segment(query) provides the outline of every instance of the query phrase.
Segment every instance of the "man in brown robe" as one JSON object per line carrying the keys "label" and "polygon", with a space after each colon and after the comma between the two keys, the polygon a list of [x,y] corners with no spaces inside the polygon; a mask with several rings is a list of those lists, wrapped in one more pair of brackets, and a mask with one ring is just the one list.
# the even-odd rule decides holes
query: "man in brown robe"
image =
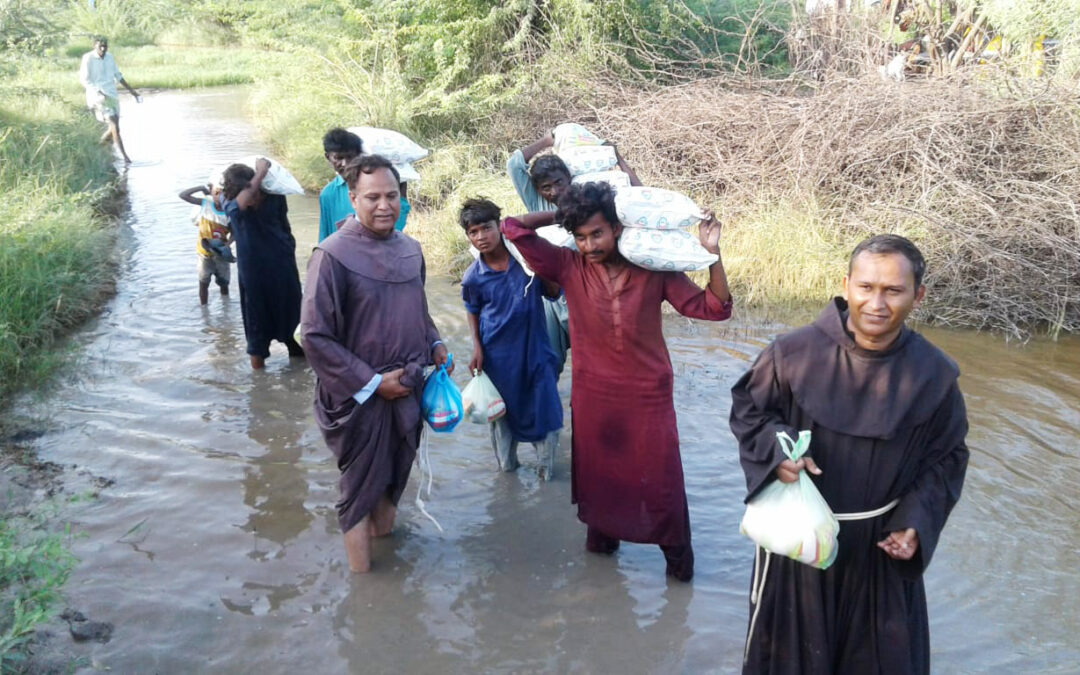
{"label": "man in brown robe", "polygon": [[338,231],[318,244],[309,262],[301,315],[303,345],[317,377],[314,405],[315,418],[341,470],[340,499],[336,505],[351,570],[364,573],[370,569],[370,538],[390,534],[398,502],[406,484],[422,431],[420,400],[425,365],[446,363],[448,353],[428,312],[424,287],[426,271],[419,243],[393,228],[399,214],[398,175],[391,163],[377,154],[357,158],[346,168],[345,175],[356,216],[350,216]]}
{"label": "man in brown robe", "polygon": [[[841,297],[830,303],[813,324],[777,338],[732,389],[731,428],[738,440],[750,499],[772,480],[794,482],[805,469],[840,521],[837,560],[825,571],[759,550],[755,563],[744,673],[927,673],[930,655],[927,609],[922,574],[930,561],[946,519],[960,495],[969,453],[964,443],[968,425],[955,362],[904,323],[923,297],[923,256],[910,241],[892,234],[862,241],[852,254]],[[813,430],[808,456],[796,462],[786,459],[775,438],[778,431],[795,436],[803,429]]]}

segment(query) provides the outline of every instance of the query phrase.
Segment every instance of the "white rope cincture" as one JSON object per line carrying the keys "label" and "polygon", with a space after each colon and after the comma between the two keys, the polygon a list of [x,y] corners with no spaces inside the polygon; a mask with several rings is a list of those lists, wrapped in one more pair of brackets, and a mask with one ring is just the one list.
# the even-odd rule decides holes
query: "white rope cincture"
{"label": "white rope cincture", "polygon": [[750,600],[754,608],[744,650],[744,665],[748,661],[751,644],[760,608],[761,595],[763,591],[772,554],[769,550],[765,550],[765,558],[763,568],[759,574],[759,564],[760,554],[763,549],[759,546],[755,546],[755,558]]}
{"label": "white rope cincture", "polygon": [[424,474],[426,470],[427,478],[427,484],[426,486],[428,498],[431,499],[431,490],[433,479],[433,472],[431,469],[430,458],[428,450],[428,441],[429,431],[425,425],[422,429],[422,435],[420,449],[417,455],[416,461],[420,475],[420,484],[418,488],[415,500],[415,504],[422,514],[434,523],[440,533],[445,532],[439,523],[426,509],[424,500],[421,496],[425,488]]}
{"label": "white rope cincture", "polygon": [[900,498],[896,498],[887,504],[877,509],[869,511],[852,513],[833,513],[834,517],[839,521],[850,521],[870,519],[884,514],[891,510],[900,503]]}
{"label": "white rope cincture", "polygon": [[[754,608],[748,632],[744,653],[744,665],[748,662],[749,654],[763,593],[772,553],[766,549],[764,564],[759,573],[759,563],[762,547],[756,545],[755,550],[754,572],[752,580],[750,601]],[[839,521],[851,521],[871,519],[887,513],[899,504],[901,498],[897,498],[877,509],[862,512],[846,513],[833,513],[834,517]]]}

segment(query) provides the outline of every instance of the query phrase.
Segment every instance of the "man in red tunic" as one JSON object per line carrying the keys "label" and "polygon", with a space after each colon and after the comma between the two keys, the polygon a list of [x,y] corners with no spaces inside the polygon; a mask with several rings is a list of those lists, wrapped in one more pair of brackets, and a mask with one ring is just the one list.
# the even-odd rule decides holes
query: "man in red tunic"
{"label": "man in red tunic", "polygon": [[[569,311],[570,338],[574,348],[572,363],[572,501],[578,505],[578,516],[588,527],[586,547],[591,552],[610,554],[617,550],[620,540],[659,544],[667,560],[667,573],[683,582],[693,578],[693,555],[672,392],[673,374],[662,330],[661,305],[665,299],[684,316],[718,321],[730,318],[731,298],[721,260],[711,266],[708,288],[703,291],[682,273],[649,271],[632,265],[618,252],[617,241],[622,229],[617,217],[612,189],[604,183],[571,186],[559,201],[558,213],[534,213],[504,220],[501,228],[540,277],[556,282],[564,289]],[[558,247],[535,235],[534,229],[557,221],[574,235],[578,251]],[[719,255],[720,225],[711,217],[700,226],[700,243],[711,252]]]}

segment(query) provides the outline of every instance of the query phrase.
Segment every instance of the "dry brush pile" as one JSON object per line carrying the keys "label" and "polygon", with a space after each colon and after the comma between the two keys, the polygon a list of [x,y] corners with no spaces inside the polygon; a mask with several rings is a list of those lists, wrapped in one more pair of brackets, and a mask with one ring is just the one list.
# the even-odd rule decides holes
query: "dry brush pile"
{"label": "dry brush pile", "polygon": [[[843,271],[845,253],[865,235],[898,232],[916,240],[928,258],[928,297],[922,317],[940,324],[990,329],[1025,338],[1032,331],[1080,331],[1080,97],[1076,91],[1053,88],[1042,82],[994,88],[983,73],[981,81],[943,80],[897,83],[866,79],[831,82],[811,92],[786,82],[749,86],[728,80],[712,80],[645,92],[609,91],[602,99],[621,104],[593,106],[594,125],[616,142],[647,182],[686,190],[706,204],[714,204],[729,224],[727,238],[770,259],[763,263],[745,259],[740,267],[743,297],[800,296],[794,286],[820,275],[815,265],[829,268],[827,294]],[[786,267],[780,275],[756,267]]]}

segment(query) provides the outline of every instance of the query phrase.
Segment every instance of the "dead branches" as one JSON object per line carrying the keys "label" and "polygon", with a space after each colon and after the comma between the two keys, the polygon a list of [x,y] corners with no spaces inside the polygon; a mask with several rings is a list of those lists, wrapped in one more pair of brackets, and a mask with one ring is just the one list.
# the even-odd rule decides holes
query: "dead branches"
{"label": "dead branches", "polygon": [[824,205],[829,220],[821,227],[855,227],[862,231],[904,231],[916,238],[930,260],[928,318],[944,324],[999,330],[1021,338],[1032,329],[1080,331],[1080,174],[1076,148],[1080,146],[1080,119],[1073,113],[1080,102],[1076,93],[1045,86],[1011,96],[990,90],[986,82],[964,82],[953,78],[901,85],[870,79],[830,82],[810,96],[790,82],[748,85],[743,80],[712,80],[635,94],[620,92],[621,104],[594,106],[596,130],[614,141],[646,181],[683,189],[711,204],[721,204],[729,217],[749,210],[763,198]]}

